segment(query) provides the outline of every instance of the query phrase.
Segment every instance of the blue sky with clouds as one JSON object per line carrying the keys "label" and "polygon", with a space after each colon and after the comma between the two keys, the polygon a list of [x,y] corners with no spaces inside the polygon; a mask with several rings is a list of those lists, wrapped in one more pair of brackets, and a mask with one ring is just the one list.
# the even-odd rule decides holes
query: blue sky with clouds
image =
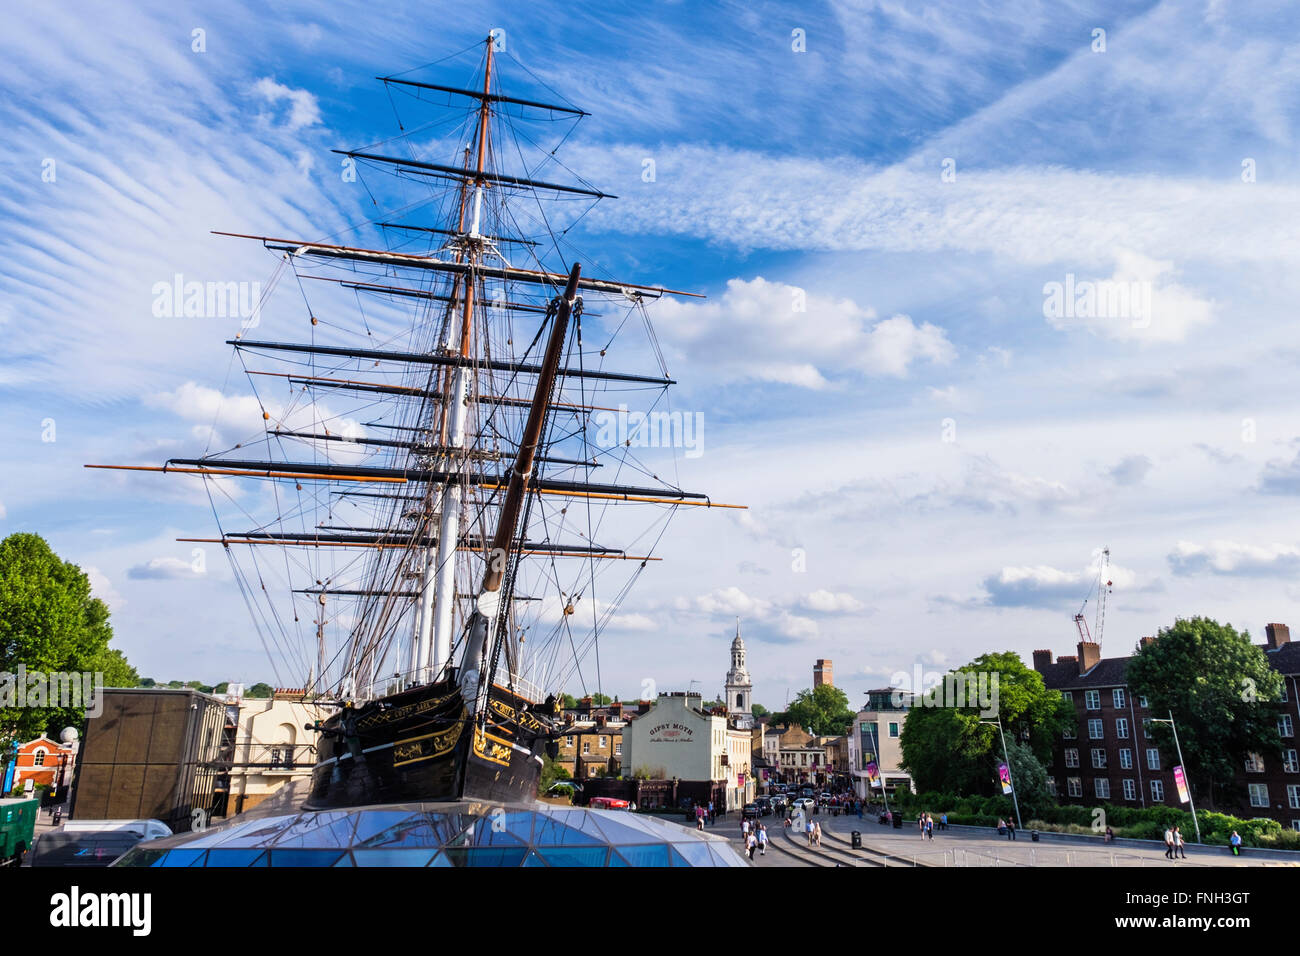
{"label": "blue sky with clouds", "polygon": [[[705,454],[679,463],[683,483],[752,507],[743,515],[682,515],[601,648],[603,686],[629,695],[648,678],[662,688],[721,685],[734,616],[743,618],[758,701],[774,707],[809,682],[813,659],[829,656],[852,696],[900,671],[957,665],[987,650],[1069,649],[1098,548],[1111,547],[1115,587],[1104,647],[1117,654],[1178,615],[1208,614],[1260,633],[1266,621],[1300,622],[1300,415],[1296,324],[1300,73],[1295,18],[1283,4],[1145,3],[902,4],[863,1],[822,4],[612,4],[592,13],[561,4],[387,5],[381,18],[366,4],[137,3],[106,15],[84,3],[15,9],[0,43],[0,123],[10,145],[0,163],[0,532],[35,529],[85,569],[113,608],[117,640],[142,672],[161,678],[269,679],[268,662],[223,561],[194,576],[182,537],[213,533],[206,495],[183,480],[86,472],[84,462],[150,462],[193,452],[249,397],[218,320],[154,318],[152,286],[175,275],[266,278],[274,264],[260,249],[210,235],[210,230],[327,237],[372,216],[364,189],[342,180],[331,150],[394,136],[394,113],[376,77],[436,61],[501,27],[511,54],[501,81],[516,95],[543,96],[549,86],[591,112],[560,154],[568,168],[622,198],[599,204],[574,235],[609,270],[707,292],[704,302],[658,304],[652,313],[682,407],[706,412]],[[1047,314],[1045,286],[1121,282],[1148,295],[1142,314]],[[462,84],[475,64],[463,59],[420,74]]]}

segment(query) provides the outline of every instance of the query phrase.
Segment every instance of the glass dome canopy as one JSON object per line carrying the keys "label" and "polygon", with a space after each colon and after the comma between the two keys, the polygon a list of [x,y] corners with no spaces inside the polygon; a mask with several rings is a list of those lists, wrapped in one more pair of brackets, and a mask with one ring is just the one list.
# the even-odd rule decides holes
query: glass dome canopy
{"label": "glass dome canopy", "polygon": [[220,828],[182,834],[138,845],[116,862],[116,866],[173,867],[277,866],[284,867],[382,866],[393,867],[506,867],[525,866],[588,867],[747,866],[747,862],[724,838],[691,830],[655,816],[543,804],[492,804],[464,801],[456,803],[406,803],[322,811],[307,811],[233,822]]}

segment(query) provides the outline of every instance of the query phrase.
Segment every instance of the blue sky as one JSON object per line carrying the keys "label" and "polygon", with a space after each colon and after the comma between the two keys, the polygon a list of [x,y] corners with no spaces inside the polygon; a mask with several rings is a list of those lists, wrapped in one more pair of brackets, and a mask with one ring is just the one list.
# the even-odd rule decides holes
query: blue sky
{"label": "blue sky", "polygon": [[[651,313],[678,387],[674,406],[706,412],[705,454],[679,463],[683,484],[752,506],[744,515],[686,514],[675,520],[661,565],[645,576],[602,645],[602,685],[628,695],[649,678],[662,689],[721,686],[735,615],[743,617],[757,701],[774,707],[809,682],[814,659],[829,656],[852,698],[896,672],[951,667],[989,650],[1072,652],[1072,616],[1088,591],[1097,550],[1110,546],[1116,584],[1103,647],[1115,654],[1179,616],[1207,614],[1260,634],[1266,621],[1300,622],[1300,423],[1296,325],[1300,60],[1295,19],[1281,3],[899,4],[860,1],[824,4],[613,4],[593,14],[567,6],[389,4],[380,19],[367,4],[135,4],[106,18],[84,3],[14,10],[0,45],[0,123],[11,144],[0,164],[0,533],[33,529],[86,569],[112,608],[118,642],[142,672],[160,678],[269,680],[269,662],[219,555],[197,576],[182,537],[214,532],[205,494],[183,480],[84,472],[84,462],[142,462],[196,453],[249,395],[222,342],[234,329],[215,320],[154,318],[151,287],[173,276],[266,279],[274,264],[259,248],[211,236],[209,230],[324,237],[369,217],[364,190],[341,180],[330,152],[393,136],[394,112],[374,76],[408,70],[467,47],[493,27],[506,30],[505,89],[543,99],[549,86],[591,112],[560,155],[569,168],[622,199],[598,205],[575,239],[609,270],[708,293],[704,303],[660,303]],[[1133,282],[1151,294],[1144,318],[1045,315],[1045,286],[1066,280]],[[461,59],[420,73],[463,84],[474,63]],[[655,182],[641,181],[644,159],[655,160]]]}

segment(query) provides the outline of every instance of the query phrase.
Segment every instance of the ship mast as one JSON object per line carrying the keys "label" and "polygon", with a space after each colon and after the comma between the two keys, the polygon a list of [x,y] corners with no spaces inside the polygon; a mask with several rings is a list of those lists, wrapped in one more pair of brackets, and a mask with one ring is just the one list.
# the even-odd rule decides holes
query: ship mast
{"label": "ship mast", "polygon": [[[456,557],[465,484],[455,475],[444,486],[437,548],[430,568],[426,562],[426,578],[430,569],[433,573],[432,615],[428,603],[428,582],[422,600],[421,656],[429,659],[429,671],[417,674],[417,679],[437,678],[449,661],[454,626]],[[468,360],[471,352],[477,276],[476,271],[481,255],[481,224],[488,128],[491,107],[490,90],[493,60],[493,37],[486,38],[486,55],[483,90],[480,107],[471,228],[465,243],[469,269],[461,278],[464,299],[459,338],[459,353],[462,360]],[[463,362],[452,370],[446,402],[448,417],[445,445],[449,448],[448,471],[463,470],[467,465],[467,459],[455,451],[465,446],[465,421],[468,409],[470,370]],[[463,234],[464,204],[462,198],[459,228]],[[432,617],[432,643],[428,651],[429,626]],[[458,344],[449,341],[447,352]]]}

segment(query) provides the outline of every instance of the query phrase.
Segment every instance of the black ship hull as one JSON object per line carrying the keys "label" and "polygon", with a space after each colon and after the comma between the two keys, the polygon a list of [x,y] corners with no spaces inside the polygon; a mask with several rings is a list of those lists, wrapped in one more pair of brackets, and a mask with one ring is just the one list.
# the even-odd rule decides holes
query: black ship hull
{"label": "black ship hull", "polygon": [[318,810],[412,801],[450,801],[465,798],[493,802],[514,802],[534,800],[546,746],[551,738],[549,725],[530,710],[531,702],[495,684],[489,694],[485,721],[471,721],[457,682],[446,680],[405,691],[336,713],[321,724],[317,761],[305,809]]}

